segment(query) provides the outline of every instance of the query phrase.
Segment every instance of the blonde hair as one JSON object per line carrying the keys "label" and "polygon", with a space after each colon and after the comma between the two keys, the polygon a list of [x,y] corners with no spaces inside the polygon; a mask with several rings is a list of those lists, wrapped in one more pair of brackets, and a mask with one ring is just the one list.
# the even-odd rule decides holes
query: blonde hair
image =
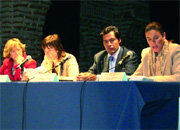
{"label": "blonde hair", "polygon": [[26,45],[22,43],[21,42],[18,38],[13,38],[11,39],[10,39],[6,42],[3,53],[3,57],[5,58],[9,58],[10,57],[10,53],[14,47],[15,47],[19,46],[22,50],[22,54],[24,55],[26,53],[25,50]]}

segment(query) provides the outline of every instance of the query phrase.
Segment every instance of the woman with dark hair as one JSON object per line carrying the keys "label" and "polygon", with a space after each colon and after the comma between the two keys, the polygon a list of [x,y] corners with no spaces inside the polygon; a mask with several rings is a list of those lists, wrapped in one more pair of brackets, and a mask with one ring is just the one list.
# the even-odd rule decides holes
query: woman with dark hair
{"label": "woman with dark hair", "polygon": [[[79,67],[76,58],[71,54],[64,51],[62,43],[60,37],[59,38],[58,34],[54,34],[46,37],[42,40],[42,42],[41,46],[44,51],[45,54],[44,59],[41,65],[42,66],[47,70],[45,71],[51,70],[48,72],[55,72],[58,76],[73,77],[75,78],[79,73]],[[63,61],[64,59],[64,63],[63,63],[58,66],[57,65],[61,62]],[[66,59],[68,60],[65,60]],[[58,67],[55,67],[56,66]]]}
{"label": "woman with dark hair", "polygon": [[145,29],[145,36],[147,41],[149,45],[149,47],[142,50],[142,57],[141,62],[134,74],[131,76],[146,76],[149,78],[154,80],[155,81],[180,81],[180,45],[172,43],[172,42],[167,40],[166,38],[166,34],[163,29],[161,25],[157,22],[152,22],[148,24]]}

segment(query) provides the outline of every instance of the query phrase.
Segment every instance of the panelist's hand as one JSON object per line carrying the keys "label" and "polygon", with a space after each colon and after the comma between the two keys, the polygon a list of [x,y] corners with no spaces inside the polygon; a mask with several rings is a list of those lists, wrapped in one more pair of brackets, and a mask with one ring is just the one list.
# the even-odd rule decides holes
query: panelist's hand
{"label": "panelist's hand", "polygon": [[15,57],[12,57],[13,60],[15,65],[17,64],[21,64],[23,62],[24,58],[23,56],[19,55]]}
{"label": "panelist's hand", "polygon": [[24,71],[23,74],[22,80],[25,81],[26,81],[30,78],[28,78],[28,73]]}
{"label": "panelist's hand", "polygon": [[83,72],[85,73],[81,73],[76,77],[77,81],[95,81],[96,79],[96,75],[92,74],[88,72]]}

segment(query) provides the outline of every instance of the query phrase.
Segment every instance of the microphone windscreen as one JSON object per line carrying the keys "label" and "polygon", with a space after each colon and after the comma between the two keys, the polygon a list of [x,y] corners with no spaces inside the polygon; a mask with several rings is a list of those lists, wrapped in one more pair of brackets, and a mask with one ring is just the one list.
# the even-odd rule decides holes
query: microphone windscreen
{"label": "microphone windscreen", "polygon": [[26,58],[27,60],[31,60],[32,58],[29,54]]}
{"label": "microphone windscreen", "polygon": [[72,56],[68,56],[67,59],[70,59],[71,57]]}
{"label": "microphone windscreen", "polygon": [[128,55],[129,55],[131,59],[133,55],[133,52],[132,51],[128,51],[127,54]]}

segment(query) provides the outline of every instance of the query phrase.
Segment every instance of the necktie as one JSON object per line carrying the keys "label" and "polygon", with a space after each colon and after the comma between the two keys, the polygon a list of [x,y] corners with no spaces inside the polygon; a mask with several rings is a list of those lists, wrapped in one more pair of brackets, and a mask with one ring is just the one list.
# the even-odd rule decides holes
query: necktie
{"label": "necktie", "polygon": [[109,72],[114,72],[114,68],[112,67],[114,67],[113,63],[114,57],[112,56],[110,56],[109,67]]}

